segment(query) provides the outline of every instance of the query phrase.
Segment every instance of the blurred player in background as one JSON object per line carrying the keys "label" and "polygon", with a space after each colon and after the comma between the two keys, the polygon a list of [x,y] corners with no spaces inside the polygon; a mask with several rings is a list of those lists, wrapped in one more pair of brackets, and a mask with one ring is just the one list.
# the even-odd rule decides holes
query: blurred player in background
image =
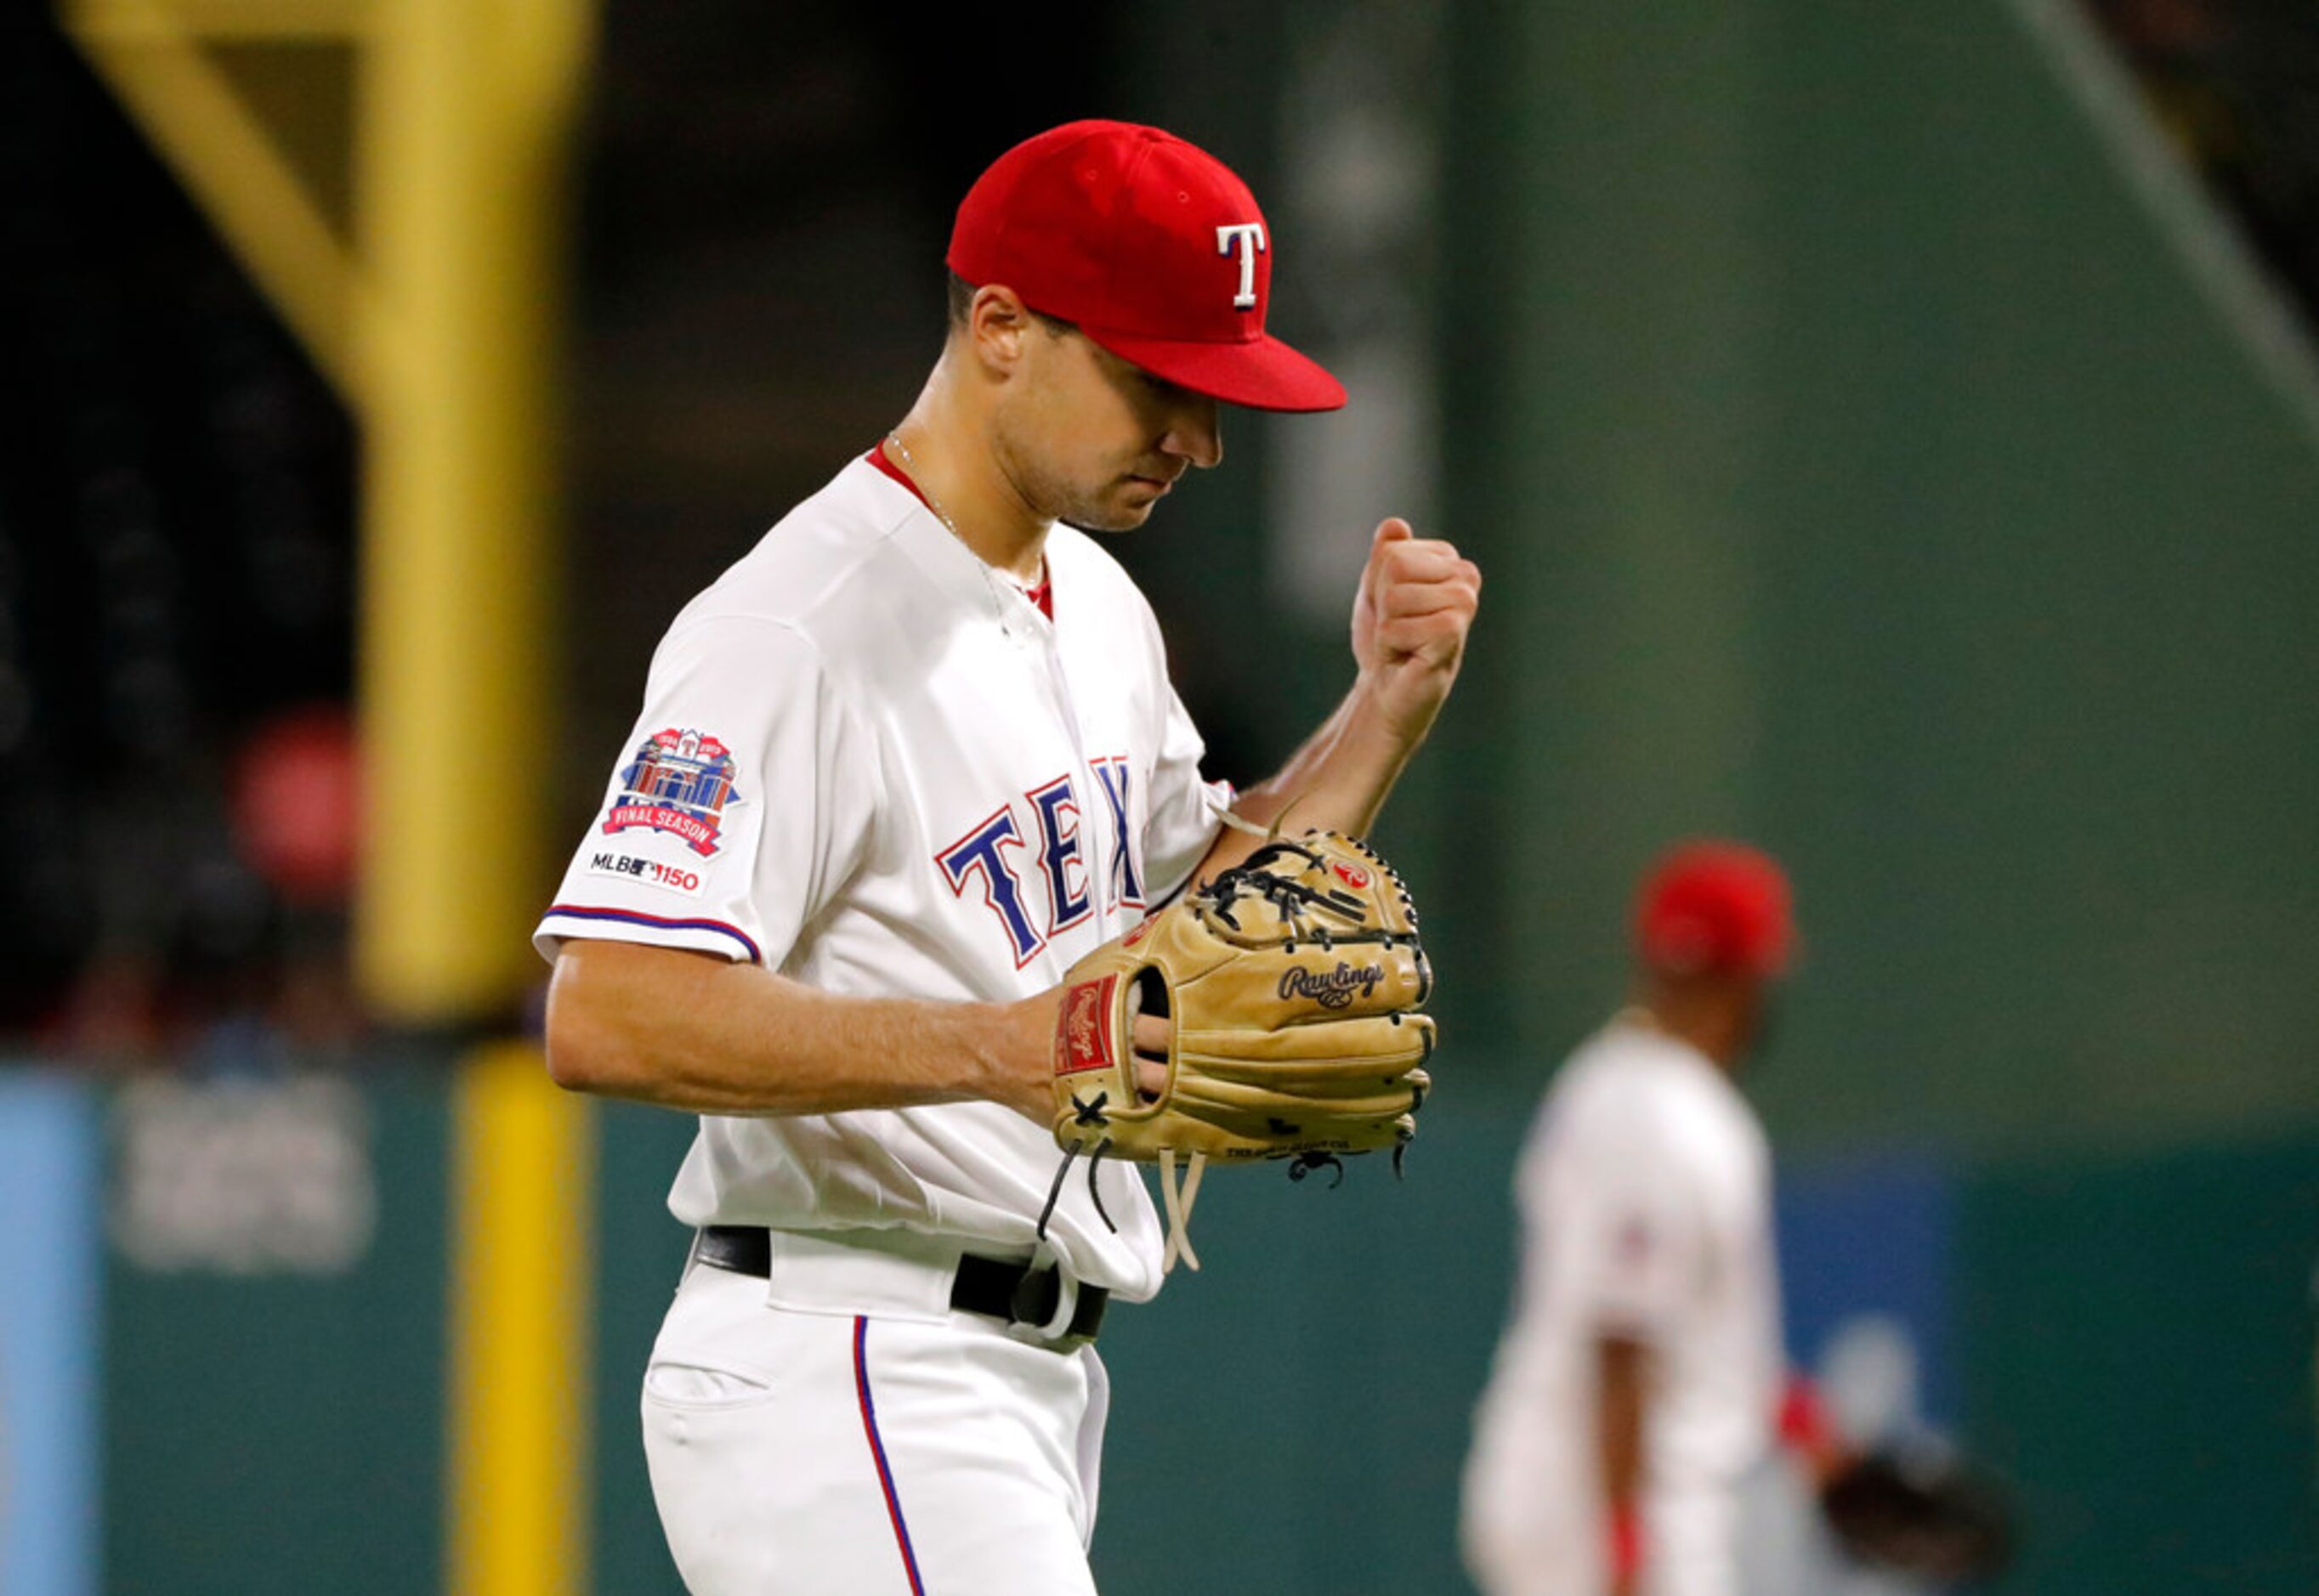
{"label": "blurred player in background", "polygon": [[1158,130],[1090,121],[1051,131],[1004,155],[967,194],[952,236],[950,334],[911,413],[789,516],[676,619],[654,660],[641,718],[537,940],[556,966],[546,1023],[549,1068],[564,1086],[658,1103],[703,1116],[669,1204],[699,1235],[645,1377],[645,1452],[671,1551],[693,1591],[713,1593],[1087,1592],[1107,1383],[1093,1343],[1109,1296],[1148,1299],[1162,1275],[1160,1227],[1142,1182],[1115,1161],[1064,1186],[1051,1126],[1058,982],[1078,959],[1130,931],[1187,882],[1242,859],[1257,841],[1223,825],[1228,807],[1261,828],[1295,800],[1295,825],[1364,833],[1450,690],[1478,594],[1475,567],[1396,518],[1377,527],[1353,606],[1354,689],[1278,775],[1239,796],[1201,776],[1202,743],[1170,686],[1157,622],[1127,573],[1083,529],[1136,528],[1186,472],[1221,460],[1220,401],[1284,411],[1334,409],[1345,397],[1333,377],[1263,330],[1276,246],[1247,187],[1215,158]]}
{"label": "blurred player in background", "polygon": [[1779,865],[1756,850],[1728,843],[1695,843],[1672,851],[1644,879],[1635,917],[1637,969],[1630,1004],[1575,1052],[1549,1087],[1520,1161],[1515,1183],[1524,1241],[1512,1315],[1479,1411],[1464,1484],[1463,1537],[1468,1568],[1489,1596],[1728,1596],[1735,1589],[1736,1486],[1773,1445],[1785,1384],[1766,1137],[1734,1078],[1762,1040],[1794,939],[1789,885]]}

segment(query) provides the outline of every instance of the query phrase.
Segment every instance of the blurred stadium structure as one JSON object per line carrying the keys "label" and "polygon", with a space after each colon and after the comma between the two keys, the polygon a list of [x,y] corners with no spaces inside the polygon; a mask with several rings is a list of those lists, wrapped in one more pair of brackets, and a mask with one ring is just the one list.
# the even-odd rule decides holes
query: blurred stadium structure
{"label": "blurred stadium structure", "polygon": [[2319,35],[2306,8],[2286,0],[2095,0],[2094,12],[2133,66],[2164,130],[2207,181],[2309,322],[2319,321]]}
{"label": "blurred stadium structure", "polygon": [[[778,16],[738,0],[87,0],[0,11],[0,763],[12,800],[0,896],[0,1591],[672,1591],[634,1443],[634,1381],[683,1240],[656,1205],[687,1126],[555,1099],[517,1036],[541,974],[525,939],[552,861],[593,803],[654,636],[677,602],[905,407],[941,329],[937,265],[951,205],[988,156],[1036,127],[1096,110],[1169,124],[1248,173],[1283,236],[1280,328],[1349,376],[1353,409],[1291,434],[1255,424],[1127,555],[1153,596],[1220,775],[1261,769],[1339,685],[1343,579],[1383,508],[1446,526],[1492,574],[1472,675],[1384,838],[1430,905],[1451,1048],[1408,1185],[1214,1195],[1217,1266],[1106,1334],[1121,1387],[1097,1567],[1114,1593],[1207,1582],[1314,1591],[1456,1589],[1449,1491],[1505,1286],[1507,1166],[1542,1069],[1615,998],[1616,915],[1635,864],[1683,831],[1757,835],[1795,864],[1810,960],[1762,1101],[1781,1147],[1791,1334],[1805,1362],[1898,1345],[1865,1408],[1922,1413],[1992,1458],[2021,1486],[2029,1536],[2009,1591],[2287,1593],[2319,1583],[2311,1276],[2319,1257],[2319,18],[2286,0],[1992,0],[1906,15],[1806,0],[1530,7],[1488,0],[1018,10],[1003,99],[949,32],[838,7]],[[1387,1347],[1408,1380],[1353,1434],[1340,1397]],[[1234,1366],[1267,1432],[1190,1399]]]}

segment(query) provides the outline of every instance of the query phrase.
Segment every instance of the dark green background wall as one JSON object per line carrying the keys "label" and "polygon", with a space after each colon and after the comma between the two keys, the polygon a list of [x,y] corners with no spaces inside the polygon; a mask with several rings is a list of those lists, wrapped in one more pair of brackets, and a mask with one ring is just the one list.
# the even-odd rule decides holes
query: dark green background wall
{"label": "dark green background wall", "polygon": [[[377,1195],[375,1222],[345,1268],[288,1269],[273,1258],[234,1268],[205,1259],[151,1267],[123,1249],[124,1096],[110,1096],[110,1187],[116,1240],[104,1294],[102,1573],[104,1591],[169,1596],[253,1596],[326,1591],[350,1596],[396,1596],[438,1588],[444,1565],[448,1243],[447,1162],[449,1069],[379,1069],[355,1096],[354,1141],[362,1164],[350,1184]],[[246,1221],[285,1188],[261,1193],[231,1152],[204,1159],[199,1153],[181,1168],[178,1199]],[[187,1088],[178,1100],[230,1121],[268,1089],[247,1081]],[[284,1150],[282,1168],[305,1159],[312,1183],[332,1182],[337,1165],[315,1166],[311,1147]]]}
{"label": "dark green background wall", "polygon": [[2022,1161],[1984,1170],[1964,1187],[1959,1222],[1963,1268],[1953,1308],[1966,1379],[1964,1424],[1982,1453],[2017,1483],[2028,1534],[2007,1592],[2119,1592],[2123,1596],[2297,1596],[2319,1587],[2319,1450],[2314,1450],[2314,1266],[2319,1259],[2319,1141],[2190,1148],[2132,1158],[2082,1156]]}
{"label": "dark green background wall", "polygon": [[[1950,1410],[1934,1413],[2020,1494],[2025,1549],[2008,1596],[2301,1596],[2319,1583],[2311,1281],[2319,1255],[2319,1135],[2294,1141],[2181,1146],[2163,1152],[1981,1158],[1945,1166],[1947,1225],[1904,1244],[1937,1249],[1948,1294],[1919,1337],[1945,1349]],[[1155,1303],[1114,1313],[1102,1343],[1115,1386],[1095,1563],[1106,1596],[1154,1596],[1185,1588],[1322,1593],[1463,1591],[1453,1528],[1467,1427],[1502,1316],[1514,1242],[1507,1176],[1534,1098],[1516,1060],[1491,1058],[1475,1085],[1433,1102],[1402,1183],[1376,1160],[1356,1161],[1339,1190],[1255,1170],[1205,1189],[1198,1217],[1203,1271],[1175,1276]],[[636,1388],[685,1241],[658,1204],[689,1133],[677,1117],[621,1109],[604,1120],[599,1328],[596,1589],[628,1592],[678,1591],[653,1515],[636,1430]],[[1791,1254],[1784,1267],[1795,1285],[1846,1276],[1842,1258]],[[1874,1185],[1872,1161],[1840,1159],[1847,1183]],[[1791,1159],[1806,1185],[1827,1160]]]}
{"label": "dark green background wall", "polygon": [[[1730,828],[1764,840],[1793,862],[1809,947],[1786,1067],[1763,1088],[1775,1128],[1792,1138],[1917,1135],[2044,1143],[2267,1124],[2318,1112],[2319,658],[2319,451],[2304,413],[2281,400],[2008,5],[1854,8],[1820,0],[1650,7],[1471,4],[1451,9],[1457,83],[1444,207],[1450,522],[1490,574],[1473,681],[1445,733],[1454,779],[1423,824],[1503,848],[1502,871],[1443,871],[1421,883],[1448,944],[1449,1001],[1469,995],[1489,1033],[1548,1050],[1602,1000],[1617,957],[1611,930],[1636,867],[1672,834]],[[1515,969],[1492,960],[1495,939],[1539,926]]]}
{"label": "dark green background wall", "polygon": [[[1857,1222],[1803,1228],[1818,1246],[1789,1254],[1786,1274],[1823,1308],[1853,1268],[1833,1245],[1913,1250],[1946,1288],[1913,1328],[1939,1361],[1937,1417],[2019,1488],[2026,1528],[2023,1565],[2005,1591],[2044,1596],[2291,1596],[2319,1583],[2314,1501],[2312,1264],[2319,1258],[2319,1136],[2134,1152],[1906,1161],[1894,1178],[1947,1193],[1905,1234],[1860,1236]],[[1198,1213],[1204,1271],[1177,1276],[1156,1303],[1114,1312],[1103,1341],[1115,1391],[1096,1564],[1109,1596],[1202,1588],[1305,1592],[1456,1591],[1455,1497],[1469,1420],[1502,1314],[1513,1239],[1506,1176],[1532,1105],[1532,1080],[1501,1057],[1432,1105],[1401,1183],[1377,1160],[1356,1161],[1339,1190],[1261,1170],[1212,1183]],[[317,1276],[152,1266],[116,1249],[105,1288],[103,1588],[134,1592],[410,1591],[439,1588],[443,1540],[448,1074],[416,1073],[375,1081],[353,1122],[379,1197],[376,1228],[349,1267]],[[688,1240],[661,1204],[690,1126],[679,1115],[609,1107],[600,1114],[594,1236],[593,1373],[587,1523],[597,1591],[676,1593],[645,1479],[636,1420],[637,1384]],[[1875,1205],[1877,1163],[1850,1153],[1834,1189]],[[1826,1161],[1802,1159],[1789,1174],[1825,1189]],[[1846,1309],[1894,1309],[1868,1294]]]}
{"label": "dark green background wall", "polygon": [[[2121,158],[2174,159],[2122,80],[2107,84],[2122,129],[2088,110],[2099,96],[2025,18],[2071,32],[2071,0],[1985,0],[1899,11],[1795,0],[1648,7],[1460,0],[1437,7],[1439,73],[1400,86],[1439,109],[1434,257],[1426,274],[1441,404],[1439,529],[1482,562],[1488,583],[1465,681],[1381,836],[1428,904],[1457,1033],[1542,1057],[1595,1018],[1619,983],[1618,929],[1631,880],[1656,849],[1685,832],[1737,831],[1773,846],[1797,874],[1809,949],[1783,1069],[1763,1088],[1773,1125],[1791,1145],[1930,1136],[1979,1145],[2106,1143],[2318,1120],[2319,830],[2319,364],[2298,329],[2256,354],[2253,273],[2197,270],[2193,256],[2232,256],[2225,221],[2178,167],[2155,206]],[[1280,431],[1349,421],[1230,417],[1232,464],[1171,500],[1169,523],[1121,549],[1150,590],[1226,774],[1257,777],[1300,738],[1349,680],[1341,627],[1292,613],[1265,589],[1265,509],[1285,491]],[[1236,155],[1263,191],[1278,107],[1212,93],[1226,65],[1268,72],[1357,6],[1243,14],[1212,3],[1150,38],[1155,69],[1127,113],[1169,121]],[[1296,276],[1283,254],[1282,329],[1331,354],[1330,281]]]}
{"label": "dark green background wall", "polygon": [[[1253,1438],[1218,1502],[1300,1501],[1307,1474],[1392,1483],[1307,1534],[1277,1526],[1218,1550],[1207,1577],[1246,1564],[1295,1589],[1442,1589],[1448,1462],[1498,1301],[1502,1160],[1540,1075],[1618,997],[1622,913],[1636,871],[1673,836],[1729,830],[1766,842],[1794,868],[1808,947],[1776,1059],[1755,1088],[1787,1157],[1882,1147],[1962,1161],[1954,1336],[1966,1435],[2024,1481],[2034,1528],[2017,1590],[2059,1592],[2313,1589],[2312,1278],[2319,1227],[2306,1143],[2319,1119],[2319,432],[2309,340],[2257,349],[2263,290],[2238,269],[2225,229],[2064,3],[1860,9],[1818,0],[1636,6],[1467,1],[1443,6],[1442,134],[1437,272],[1444,531],[1483,563],[1489,581],[1466,681],[1383,837],[1426,903],[1448,1038],[1432,1125],[1460,1126],[1445,1263],[1471,1278],[1428,1274],[1430,1413],[1387,1434],[1329,1420],[1315,1444]],[[1264,1296],[1201,1278],[1129,1324],[1173,1391],[1143,1418],[1123,1394],[1113,1485],[1169,1497],[1143,1446],[1214,1475],[1180,1436],[1195,1375],[1255,1345],[1302,1391],[1351,1392],[1369,1375]],[[1166,615],[1239,586],[1261,563],[1260,486],[1197,482],[1164,547],[1131,550]],[[1234,752],[1286,748],[1342,681],[1340,634],[1311,623],[1265,628],[1267,694],[1231,728]],[[1166,1564],[1165,1513],[1111,1512],[1104,1557],[1114,1582]],[[1332,1297],[1333,1323],[1364,1322],[1364,1298]],[[1205,109],[1188,87],[1154,113]],[[1393,1194],[1426,1216],[1439,1193]]]}

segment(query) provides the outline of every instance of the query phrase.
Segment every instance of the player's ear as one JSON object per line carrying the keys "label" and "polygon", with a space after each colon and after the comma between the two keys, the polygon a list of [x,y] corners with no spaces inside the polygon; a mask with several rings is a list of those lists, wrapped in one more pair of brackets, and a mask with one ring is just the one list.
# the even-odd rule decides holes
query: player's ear
{"label": "player's ear", "polygon": [[969,313],[967,330],[969,345],[979,365],[994,376],[1009,375],[1022,362],[1027,337],[1033,326],[1033,316],[1014,291],[1003,285],[984,285],[976,291]]}

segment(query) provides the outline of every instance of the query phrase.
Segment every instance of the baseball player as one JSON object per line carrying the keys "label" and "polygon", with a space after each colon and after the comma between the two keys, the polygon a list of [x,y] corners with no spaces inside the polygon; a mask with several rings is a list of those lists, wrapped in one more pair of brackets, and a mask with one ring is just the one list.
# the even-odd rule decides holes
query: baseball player
{"label": "baseball player", "polygon": [[1277,246],[1247,187],[1214,158],[1157,129],[1087,121],[1044,132],[1000,157],[964,198],[950,244],[951,321],[943,352],[913,409],[678,614],[654,657],[641,712],[537,940],[555,967],[546,1025],[550,1072],[564,1087],[653,1102],[702,1116],[669,1204],[698,1237],[644,1379],[643,1423],[654,1495],[677,1565],[695,1592],[1087,1592],[1107,1377],[1093,1347],[1108,1301],[1150,1298],[1162,1276],[1160,1229],[1142,1181],[1115,1161],[1058,1180],[1053,1050],[1062,972],[1258,844],[1223,816],[1364,833],[1451,689],[1477,599],[1479,573],[1450,546],[1389,518],[1376,529],[1352,608],[1355,682],[1340,707],[1276,776],[1242,794],[1201,776],[1202,743],[1171,687],[1148,605],[1094,536],[1139,527],[1187,471],[1221,461],[1220,402],[1284,411],[1335,409],[1345,393],[1322,368],[1263,331]]}
{"label": "baseball player", "polygon": [[1734,1591],[1734,1492],[1743,1472],[1771,1450],[1784,1384],[1765,1135],[1733,1078],[1759,1038],[1792,941],[1789,887],[1778,865],[1759,852],[1729,843],[1699,843],[1674,850],[1644,880],[1636,917],[1638,970],[1631,1004],[1574,1054],[1546,1094],[1514,1179],[1524,1239],[1514,1305],[1477,1418],[1464,1483],[1463,1532],[1467,1567],[1489,1596],[1724,1596]]}

